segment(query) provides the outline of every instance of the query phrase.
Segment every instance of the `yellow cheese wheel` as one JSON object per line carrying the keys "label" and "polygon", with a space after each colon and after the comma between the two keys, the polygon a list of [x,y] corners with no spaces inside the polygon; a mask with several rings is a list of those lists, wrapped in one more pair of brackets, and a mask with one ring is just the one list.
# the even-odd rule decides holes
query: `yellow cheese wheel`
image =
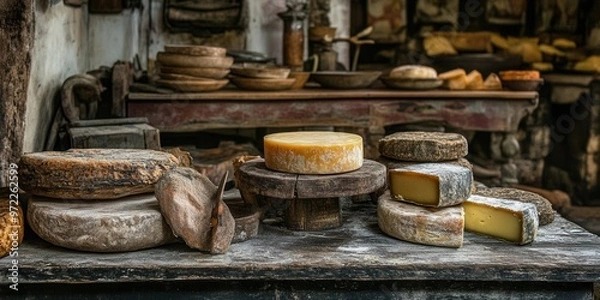
{"label": "yellow cheese wheel", "polygon": [[290,173],[303,174],[334,174],[352,171],[359,169],[363,163],[363,144],[362,137],[355,134],[339,132],[304,131],[302,132],[288,132],[269,134],[264,137],[264,154],[266,167],[273,170]]}

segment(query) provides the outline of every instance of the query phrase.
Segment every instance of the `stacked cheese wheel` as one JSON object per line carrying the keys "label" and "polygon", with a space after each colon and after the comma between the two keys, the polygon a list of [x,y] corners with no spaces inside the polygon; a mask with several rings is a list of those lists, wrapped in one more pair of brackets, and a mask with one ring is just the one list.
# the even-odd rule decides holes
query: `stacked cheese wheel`
{"label": "stacked cheese wheel", "polygon": [[520,244],[532,243],[536,235],[539,223],[538,209],[533,204],[506,199],[488,197],[471,194],[473,190],[473,178],[468,162],[464,158],[468,152],[467,141],[462,135],[449,133],[412,132],[400,132],[385,137],[379,141],[379,150],[388,169],[388,179],[389,191],[378,199],[378,220],[380,228],[387,234],[399,239],[422,244],[450,247],[462,247],[464,230],[482,234]]}
{"label": "stacked cheese wheel", "polygon": [[158,246],[175,240],[171,230],[163,218],[156,198],[153,193],[155,184],[165,172],[176,167],[179,161],[169,153],[149,150],[113,149],[73,149],[65,152],[45,152],[29,153],[22,156],[19,166],[19,181],[23,189],[31,195],[28,205],[27,217],[29,225],[41,238],[55,245],[82,251],[105,252],[131,251]]}

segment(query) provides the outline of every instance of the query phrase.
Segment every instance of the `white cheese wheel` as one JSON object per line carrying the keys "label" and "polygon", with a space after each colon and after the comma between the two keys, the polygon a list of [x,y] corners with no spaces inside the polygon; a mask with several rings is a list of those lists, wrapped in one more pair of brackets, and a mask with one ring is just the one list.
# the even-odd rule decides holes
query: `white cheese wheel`
{"label": "white cheese wheel", "polygon": [[264,150],[265,164],[269,169],[283,172],[301,174],[337,174],[357,170],[363,165],[363,144],[362,137],[355,134],[339,132],[304,131],[302,132],[288,132],[269,134],[264,137]]}
{"label": "white cheese wheel", "polygon": [[143,194],[109,201],[67,200],[69,201],[32,196],[28,203],[28,223],[35,233],[45,240],[55,245],[80,251],[103,252],[115,252],[134,251],[158,246],[177,241],[162,216],[157,199],[151,194]]}
{"label": "white cheese wheel", "polygon": [[382,231],[391,236],[406,241],[422,244],[457,248],[461,247],[463,242],[464,222],[464,214],[463,209],[460,205],[444,208],[433,209],[396,201],[391,198],[388,191],[378,199],[377,213],[379,226]]}
{"label": "white cheese wheel", "polygon": [[437,71],[430,67],[419,65],[404,65],[395,68],[390,71],[389,77],[399,79],[437,79]]}
{"label": "white cheese wheel", "polygon": [[399,132],[388,135],[379,140],[378,149],[381,155],[386,157],[403,161],[434,162],[452,160],[456,160],[468,154],[468,144],[466,138],[460,134],[452,133],[430,132],[423,132],[416,131],[412,132]]}
{"label": "white cheese wheel", "polygon": [[512,242],[521,245],[533,242],[537,233],[539,225],[537,208],[534,204],[504,199],[473,195],[462,204],[465,211],[465,230]]}
{"label": "white cheese wheel", "polygon": [[67,151],[52,151],[29,153],[23,155],[19,164],[20,185],[27,192],[34,195],[63,199],[97,199],[101,200],[118,198],[131,195],[153,192],[155,184],[165,171],[174,168],[179,164],[179,160],[174,156],[165,152],[150,150],[128,149],[72,149]]}
{"label": "white cheese wheel", "polygon": [[472,172],[467,168],[460,166],[450,164],[438,163],[423,163],[396,169],[389,169],[389,185],[392,198],[402,201],[424,206],[435,207],[446,207],[455,205],[463,202],[470,197],[472,189]]}

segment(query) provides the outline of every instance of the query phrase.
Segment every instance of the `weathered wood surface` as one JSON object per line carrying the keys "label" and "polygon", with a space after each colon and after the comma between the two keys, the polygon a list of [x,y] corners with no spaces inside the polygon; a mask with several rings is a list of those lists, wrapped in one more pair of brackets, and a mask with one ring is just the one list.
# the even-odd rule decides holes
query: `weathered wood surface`
{"label": "weathered wood surface", "polygon": [[192,131],[216,128],[230,128],[328,126],[370,128],[382,128],[388,125],[411,123],[426,121],[442,121],[454,127],[469,130],[498,131],[517,131],[520,119],[536,107],[538,100],[536,92],[477,92],[425,91],[421,92],[385,90],[334,91],[321,89],[306,89],[297,91],[275,92],[221,91],[203,94],[175,94],[169,95],[142,93],[130,93],[127,104],[128,117],[148,117],[151,124],[163,131]]}
{"label": "weathered wood surface", "polygon": [[241,167],[239,171],[239,189],[264,196],[287,199],[306,199],[340,197],[360,195],[372,193],[377,191],[385,185],[386,172],[386,168],[383,164],[370,160],[364,160],[363,166],[356,171],[339,174],[325,175],[301,175],[274,171],[267,168],[263,159],[258,159],[244,163]]}
{"label": "weathered wood surface", "polygon": [[[19,248],[19,282],[23,284],[32,283],[119,282],[195,280],[380,280],[469,281],[482,282],[497,281],[582,282],[600,282],[600,238],[557,215],[554,223],[541,228],[535,241],[529,246],[518,246],[470,233],[465,233],[463,248],[454,249],[413,244],[388,237],[378,229],[374,204],[369,203],[355,204],[343,201],[344,224],[340,228],[319,232],[292,231],[276,226],[263,224],[257,238],[241,243],[232,245],[226,254],[216,256],[196,251],[181,244],[172,245],[130,253],[94,254],[73,251],[53,246],[38,239],[28,238]],[[2,275],[0,282],[3,286],[10,282],[8,277]],[[0,263],[9,265],[9,258],[3,258]],[[485,289],[489,284],[481,284],[480,288]],[[521,285],[526,292],[529,285]]]}
{"label": "weathered wood surface", "polygon": [[407,91],[387,89],[338,90],[319,88],[304,88],[306,89],[269,92],[250,91],[235,89],[225,89],[211,93],[181,93],[169,95],[164,95],[152,93],[130,93],[128,97],[130,101],[165,100],[239,100],[255,101],[278,100],[302,100],[325,99],[362,99],[369,98],[392,99],[398,98],[413,99],[499,99],[521,101],[519,100],[527,101],[537,98],[537,92],[523,91],[457,91],[439,90],[417,91]]}

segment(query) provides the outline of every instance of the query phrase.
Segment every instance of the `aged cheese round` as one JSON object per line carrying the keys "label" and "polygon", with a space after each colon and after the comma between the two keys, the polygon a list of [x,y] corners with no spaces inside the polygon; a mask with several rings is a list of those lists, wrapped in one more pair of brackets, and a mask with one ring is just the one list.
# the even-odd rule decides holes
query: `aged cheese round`
{"label": "aged cheese round", "polygon": [[55,199],[32,196],[28,203],[28,222],[33,231],[43,239],[55,245],[80,251],[103,252],[117,252],[134,251],[158,246],[177,241],[161,214],[157,199],[151,194],[142,194],[109,201],[98,200],[94,201],[86,200],[67,200]]}
{"label": "aged cheese round", "polygon": [[264,157],[267,168],[278,171],[290,173],[303,174],[334,174],[352,171],[359,169],[363,163],[363,144],[362,137],[358,135],[349,133],[337,132],[305,131],[301,132],[288,132],[269,134],[264,137]]}
{"label": "aged cheese round", "polygon": [[[222,199],[214,199],[218,188],[205,176],[193,169],[184,167],[180,167],[166,172],[157,184],[155,194],[164,217],[176,236],[182,238],[188,246],[203,251],[214,253],[223,253],[227,251],[232,241],[235,231],[235,220],[227,206]],[[221,211],[214,211],[218,204]]]}
{"label": "aged cheese round", "polygon": [[437,71],[430,67],[419,65],[404,65],[395,68],[390,71],[389,77],[399,79],[437,79]]}
{"label": "aged cheese round", "polygon": [[423,132],[414,131],[412,132],[399,132],[388,135],[379,140],[379,150],[380,154],[386,157],[403,161],[435,162],[451,160],[455,160],[467,155],[468,151],[468,145],[465,137],[457,133]]}
{"label": "aged cheese round", "polygon": [[165,171],[176,167],[179,162],[176,157],[168,153],[154,150],[120,149],[72,149],[67,151],[49,151],[24,154],[21,159],[19,167],[20,177],[19,183],[24,190],[33,195],[64,199],[114,199],[131,195],[153,192],[155,184]]}
{"label": "aged cheese round", "polygon": [[396,169],[391,169],[388,171],[389,179],[388,183],[392,198],[402,201],[424,206],[435,207],[447,207],[462,203],[471,196],[472,184],[472,172],[467,168],[451,164],[437,163],[423,163]]}
{"label": "aged cheese round", "polygon": [[[21,243],[23,239],[25,229],[24,214],[21,206],[14,203],[9,202],[8,192],[5,196],[3,192],[2,199],[0,199],[0,258],[8,255],[12,252],[16,250]],[[18,198],[9,198],[12,199],[19,199]]]}
{"label": "aged cheese round", "polygon": [[396,201],[391,198],[389,192],[381,196],[378,200],[377,214],[379,227],[382,231],[391,236],[406,241],[429,245],[460,248],[463,242],[464,222],[464,213],[461,205],[444,208],[428,208]]}
{"label": "aged cheese round", "polygon": [[487,188],[477,190],[476,194],[489,197],[506,199],[535,204],[539,217],[539,225],[546,225],[553,222],[555,215],[552,205],[548,200],[538,194],[513,188],[495,187]]}
{"label": "aged cheese round", "polygon": [[539,225],[537,209],[534,204],[504,199],[473,195],[462,204],[465,212],[465,230],[507,241],[521,245],[527,244],[533,242],[537,234]]}

